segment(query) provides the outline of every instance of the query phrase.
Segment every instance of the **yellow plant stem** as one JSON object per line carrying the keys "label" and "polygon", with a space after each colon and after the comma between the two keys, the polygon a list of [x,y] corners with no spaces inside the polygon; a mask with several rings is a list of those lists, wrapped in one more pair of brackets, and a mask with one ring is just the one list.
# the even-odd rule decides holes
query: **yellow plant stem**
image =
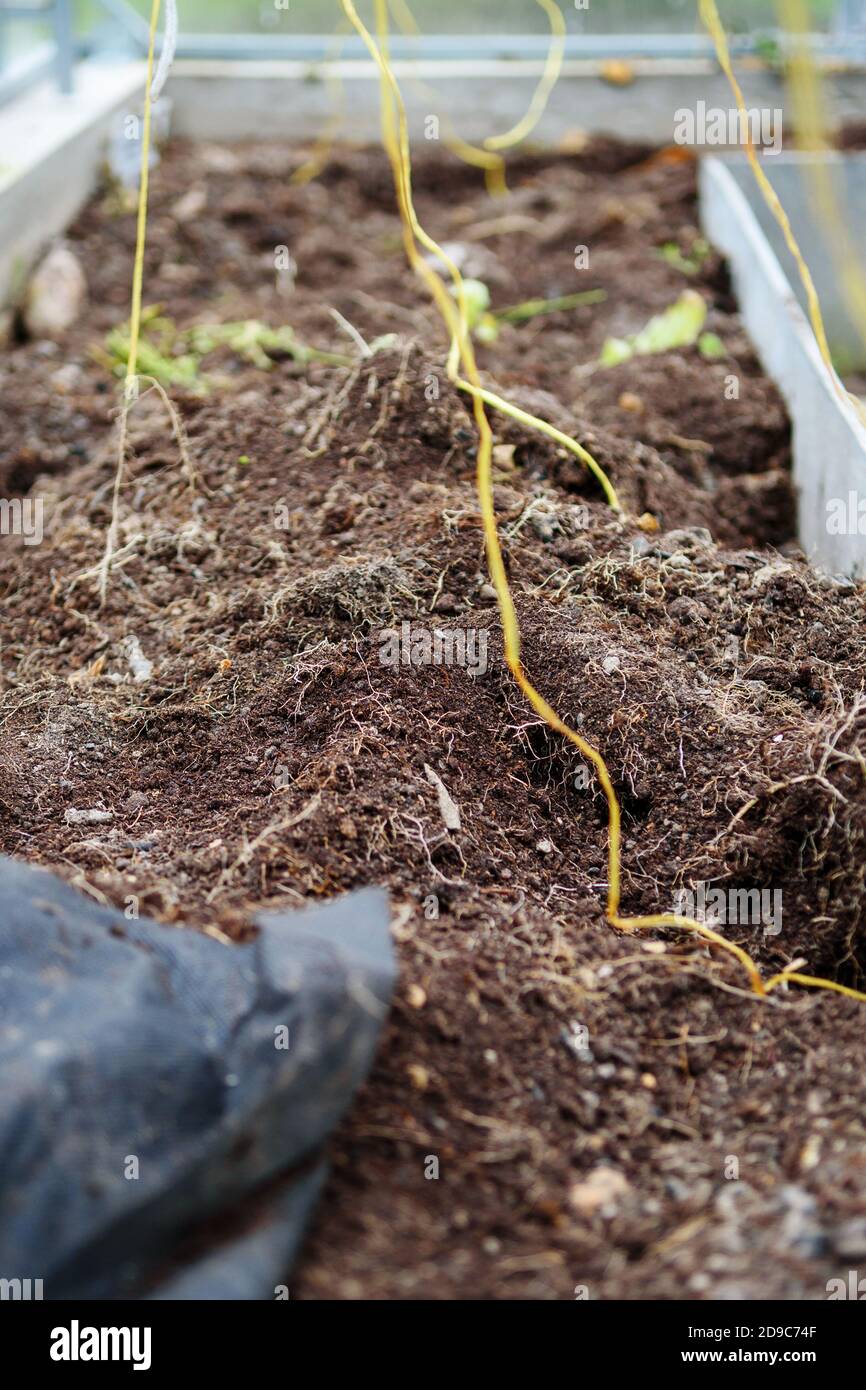
{"label": "yellow plant stem", "polygon": [[155,40],[162,0],[152,0],[143,120],[140,179],[137,216],[136,250],[133,271],[129,350],[126,378],[126,393],[131,394],[136,374],[140,328],[144,257],[147,224],[152,103],[151,94],[154,60]]}
{"label": "yellow plant stem", "polygon": [[484,171],[487,190],[494,197],[504,197],[508,191],[505,173],[505,162],[500,155],[479,149],[462,138],[448,123],[444,142],[447,148],[465,163]]}
{"label": "yellow plant stem", "polygon": [[719,63],[732,90],[746,139],[745,149],[748,160],[766,204],[782,231],[787,247],[795,262],[806,295],[809,317],[819,350],[836,391],[845,404],[854,407],[862,420],[866,423],[866,411],[859,400],[848,392],[839,378],[832,360],[819,299],[812,276],[795,236],[785,209],[763,169],[752,140],[747,109],[741,88],[733,69],[727,37],[714,0],[699,0],[700,16],[713,41]]}
{"label": "yellow plant stem", "polygon": [[[787,73],[795,111],[798,146],[819,156],[831,152],[827,134],[827,120],[821,78],[808,45],[808,13],[803,0],[777,0],[777,9],[781,23],[794,41],[793,56]],[[866,276],[853,244],[845,208],[838,195],[836,182],[828,159],[819,157],[806,161],[805,171],[813,191],[815,205],[821,218],[824,234],[833,251],[853,320],[866,346]]]}
{"label": "yellow plant stem", "polygon": [[[445,143],[464,162],[484,169],[488,189],[495,197],[507,193],[504,158],[496,152],[513,146],[524,140],[536,126],[543,115],[562,68],[566,30],[565,22],[556,0],[535,0],[546,13],[550,21],[551,39],[543,73],[525,115],[506,133],[484,139],[484,149],[479,149],[452,132],[447,137]],[[404,32],[416,36],[421,33],[407,0],[388,0],[389,8]]]}
{"label": "yellow plant stem", "polygon": [[[352,0],[340,0],[344,10],[379,68],[383,141],[392,169],[403,228],[403,239],[410,264],[429,289],[451,334],[447,368],[449,379],[471,396],[479,438],[477,461],[477,485],[489,570],[500,608],[505,659],[512,676],[534,710],[552,730],[570,741],[594,768],[608,807],[608,885],[606,914],[609,924],[625,932],[654,928],[676,928],[697,936],[734,956],[746,971],[755,994],[762,996],[768,991],[753,960],[744,950],[697,920],[671,913],[631,918],[620,916],[621,880],[621,810],[603,754],[564,722],[524,672],[520,657],[520,631],[499,539],[492,493],[492,436],[484,401],[538,428],[544,424],[522,412],[515,416],[515,406],[483,390],[468,327],[464,285],[457,266],[419,224],[412,197],[410,152],[405,107],[389,61],[387,0],[375,0],[378,45],[359,17]],[[418,251],[418,243],[438,258],[450,274],[455,287],[456,303],[437,274]],[[829,989],[866,1001],[866,995],[831,982],[788,974],[783,979]],[[458,376],[461,361],[466,373],[465,379]],[[782,980],[773,977],[773,988]]]}
{"label": "yellow plant stem", "polygon": [[115,549],[119,520],[120,492],[126,455],[129,411],[138,390],[137,366],[140,335],[143,274],[147,224],[152,101],[151,96],[155,47],[161,0],[152,0],[146,72],[135,256],[133,267],[129,343],[126,372],[119,418],[117,460],[112,495],[112,509],[104,554],[99,567],[97,584],[100,604],[105,603],[113,553]]}
{"label": "yellow plant stem", "polygon": [[[446,131],[444,142],[447,148],[465,163],[484,171],[487,188],[491,195],[497,197],[504,196],[508,191],[505,176],[505,162],[502,156],[485,149],[481,149],[460,137],[446,117],[441,118]],[[419,37],[421,32],[407,0],[389,0],[389,7],[395,19],[405,34],[414,37]],[[434,94],[427,83],[417,82],[417,89],[428,97]]]}
{"label": "yellow plant stem", "polygon": [[483,387],[479,383],[471,384],[456,377],[456,384],[467,393],[475,393],[486,404],[507,414],[513,419],[545,434],[562,447],[574,453],[586,466],[598,480],[612,509],[619,512],[621,508],[617,495],[609,479],[594,457],[577,441],[547,422],[523,410]]}
{"label": "yellow plant stem", "polygon": [[862,1001],[866,999],[866,994],[835,982],[818,977],[811,976],[794,971],[781,971],[764,982],[764,992],[769,993],[779,986],[791,982],[806,987],[819,988],[835,992],[847,997]]}
{"label": "yellow plant stem", "polygon": [[542,76],[532,98],[530,105],[524,117],[505,133],[485,139],[485,147],[490,150],[501,150],[517,144],[524,140],[536,126],[544,113],[551,93],[557,82],[561,71],[565,44],[566,28],[564,18],[555,0],[535,0],[542,10],[548,15],[551,31],[551,42]]}
{"label": "yellow plant stem", "polygon": [[335,68],[341,57],[344,40],[351,28],[342,20],[331,39],[324,63],[324,77],[332,98],[332,111],[321,134],[317,139],[309,158],[293,172],[289,179],[292,184],[303,185],[319,177],[330,161],[335,141],[345,118],[345,106],[344,85]]}

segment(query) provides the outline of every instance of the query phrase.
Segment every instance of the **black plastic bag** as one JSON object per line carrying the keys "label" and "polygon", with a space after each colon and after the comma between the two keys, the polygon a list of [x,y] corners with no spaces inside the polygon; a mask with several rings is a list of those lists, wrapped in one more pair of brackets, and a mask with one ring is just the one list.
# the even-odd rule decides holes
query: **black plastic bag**
{"label": "black plastic bag", "polygon": [[278,1298],[323,1180],[321,1147],[368,1071],[390,995],[394,973],[386,894],[367,888],[312,910],[260,914],[256,940],[233,948],[190,929],[175,928],[101,907],[46,871],[0,857],[0,1280],[41,1280],[44,1298]]}

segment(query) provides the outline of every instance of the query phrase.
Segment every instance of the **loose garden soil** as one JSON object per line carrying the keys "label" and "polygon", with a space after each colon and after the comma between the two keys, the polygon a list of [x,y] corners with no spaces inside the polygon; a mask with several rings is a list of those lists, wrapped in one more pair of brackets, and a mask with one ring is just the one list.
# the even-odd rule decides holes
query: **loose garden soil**
{"label": "loose garden soil", "polygon": [[[99,900],[237,939],[257,908],[296,905],[374,882],[390,887],[402,976],[374,1072],[331,1146],[332,1176],[291,1289],[293,1298],[339,1298],[816,1298],[866,1256],[864,1006],[834,994],[786,989],[760,1001],[734,959],[675,931],[621,935],[605,923],[607,809],[576,754],[530,712],[505,669],[474,490],[475,432],[466,400],[446,382],[442,325],[404,261],[390,175],[378,151],[339,149],[318,182],[291,184],[300,151],[174,145],[154,172],[144,295],[180,325],[242,319],[291,324],[302,342],[354,356],[333,308],[368,340],[395,333],[393,345],[347,368],[277,359],[267,372],[220,348],[204,360],[210,392],[170,391],[186,425],[195,478],[181,467],[163,406],[152,390],[133,409],[116,560],[103,607],[94,586],[111,512],[118,385],[91,352],[127,316],[135,218],[114,189],[101,192],[69,232],[89,285],[89,303],[64,345],[13,340],[0,360],[0,489],[45,498],[45,541],[2,540],[0,849],[53,868]],[[474,172],[440,157],[419,157],[414,174],[421,220],[490,289],[494,306],[600,288],[605,301],[507,326],[478,357],[488,384],[577,437],[610,473],[625,508],[617,517],[581,464],[544,438],[495,414],[497,511],[531,679],[561,714],[604,752],[624,807],[624,911],[671,911],[679,886],[781,889],[782,931],[725,926],[768,974],[787,965],[864,987],[865,588],[812,570],[795,546],[787,413],[745,339],[721,260],[712,252],[689,277],[659,252],[670,241],[688,257],[697,237],[694,164],[671,154],[597,139],[578,153],[513,159],[507,200],[490,200]],[[702,293],[727,356],[711,362],[689,349],[597,369],[604,338],[634,332],[690,285]],[[381,664],[381,632],[402,626],[488,631],[489,669]],[[285,244],[298,264],[295,285],[275,284],[274,251]],[[430,768],[458,806],[461,829],[447,829]],[[99,821],[68,819],[69,810],[107,812]],[[575,270],[577,246],[589,247],[589,268]],[[134,680],[137,648],[153,670]]]}

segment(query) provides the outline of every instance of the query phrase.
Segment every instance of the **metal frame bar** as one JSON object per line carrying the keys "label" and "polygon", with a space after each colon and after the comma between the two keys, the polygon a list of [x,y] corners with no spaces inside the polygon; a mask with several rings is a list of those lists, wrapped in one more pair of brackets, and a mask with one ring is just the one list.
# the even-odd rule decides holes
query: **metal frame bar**
{"label": "metal frame bar", "polygon": [[[59,88],[62,93],[70,94],[73,84],[74,38],[71,0],[42,0],[31,5],[17,4],[3,4],[0,8],[0,23],[17,19],[31,22],[50,21],[54,32],[52,55],[54,67]],[[11,74],[1,74],[0,79],[0,100],[9,99],[10,89],[13,93],[27,85],[26,76],[16,78]],[[37,49],[33,71],[41,77],[44,64],[44,49]],[[25,61],[21,71],[26,74],[27,66]],[[31,80],[39,80],[35,75]]]}
{"label": "metal frame bar", "polygon": [[65,94],[72,93],[73,83],[74,42],[72,7],[71,0],[54,0],[54,27],[57,50],[57,69],[60,91]]}
{"label": "metal frame bar", "polygon": [[[323,61],[334,52],[334,36],[325,34],[297,35],[242,33],[234,34],[180,34],[177,57],[221,59]],[[550,44],[547,35],[452,35],[391,36],[391,50],[394,58],[431,60],[470,59],[545,59]],[[568,35],[565,41],[566,59],[649,58],[714,59],[715,51],[710,38],[696,34],[609,34],[599,35]],[[815,33],[809,37],[815,53],[820,56],[853,60],[866,58],[866,36]],[[340,53],[346,59],[369,57],[358,35],[344,36]],[[753,37],[733,35],[730,40],[732,54],[744,57],[757,51]],[[785,35],[777,34],[776,39],[784,52]],[[112,0],[111,9],[116,13],[117,0]],[[132,36],[142,45],[140,32]]]}
{"label": "metal frame bar", "polygon": [[[178,58],[225,60],[288,60],[317,64],[327,61],[334,53],[333,34],[295,35],[252,33],[226,34],[188,33],[179,37]],[[392,36],[392,51],[395,59],[424,61],[543,60],[549,48],[547,35],[450,35]],[[600,61],[608,58],[695,60],[715,61],[714,49],[709,38],[699,34],[653,33],[570,34],[565,39],[566,60]],[[98,56],[100,48],[92,39],[75,42],[71,0],[45,0],[28,5],[19,2],[0,6],[0,53],[2,49],[3,21],[15,19],[51,19],[54,30],[54,67],[61,92],[72,91],[74,60],[80,56]],[[851,19],[860,15],[866,0],[853,0],[853,11],[840,6],[831,32],[812,35],[810,41],[818,58],[844,61],[852,65],[866,63],[866,33],[858,23],[852,28]],[[100,0],[103,9],[122,29],[131,45],[146,52],[149,25],[126,0]],[[26,62],[7,73],[0,72],[0,104],[45,75],[45,52],[40,50],[29,67]],[[368,58],[358,35],[345,35],[339,55],[348,61]],[[731,51],[739,57],[756,51],[752,36],[731,36]],[[778,31],[774,37],[784,53],[785,35]]]}

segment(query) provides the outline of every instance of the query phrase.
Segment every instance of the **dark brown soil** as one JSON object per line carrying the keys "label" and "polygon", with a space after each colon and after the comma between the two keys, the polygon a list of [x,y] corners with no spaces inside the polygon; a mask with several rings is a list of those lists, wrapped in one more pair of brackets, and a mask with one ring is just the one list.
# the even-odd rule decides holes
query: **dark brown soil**
{"label": "dark brown soil", "polygon": [[[64,347],[18,341],[2,357],[0,444],[5,495],[28,489],[46,500],[44,543],[2,542],[0,849],[54,867],[99,899],[237,938],[255,907],[293,904],[374,881],[391,887],[402,978],[375,1072],[332,1146],[333,1176],[291,1293],[303,1298],[824,1298],[827,1281],[866,1259],[863,1005],[828,993],[781,991],[761,1002],[731,957],[673,933],[620,936],[604,922],[607,823],[603,799],[581,774],[581,761],[530,712],[505,671],[474,493],[475,434],[465,400],[446,383],[442,326],[403,262],[389,176],[376,151],[341,151],[318,183],[291,185],[297,151],[175,147],[155,173],[145,293],[180,325],[248,318],[292,325],[303,342],[353,355],[332,307],[367,338],[396,333],[394,346],[348,369],[280,360],[266,373],[222,348],[203,364],[218,384],[204,397],[171,390],[186,424],[198,486],[183,473],[161,403],[151,391],[134,409],[117,560],[102,608],[94,584],[110,515],[117,386],[89,353],[126,316],[135,220],[111,194],[93,202],[70,233],[91,288],[88,308]],[[581,465],[545,439],[497,415],[496,503],[531,676],[550,702],[605,753],[624,808],[624,910],[670,911],[676,889],[698,883],[783,892],[782,930],[723,926],[769,972],[791,964],[862,987],[866,745],[864,589],[817,574],[795,550],[786,412],[750,350],[715,253],[689,278],[658,253],[671,240],[688,256],[697,236],[693,166],[599,140],[578,157],[525,157],[513,164],[507,202],[489,201],[473,172],[437,159],[420,160],[415,177],[421,218],[491,290],[494,306],[601,287],[606,301],[504,329],[479,362],[496,389],[577,436],[610,472],[626,510],[616,518]],[[635,331],[689,285],[702,291],[728,355],[709,363],[694,348],[596,370],[603,339]],[[419,629],[489,631],[489,669],[381,664],[381,633],[407,622]],[[274,290],[274,247],[288,244],[299,268],[293,293]],[[446,829],[431,768],[459,807],[461,830]],[[150,680],[132,680],[130,638],[153,665]],[[199,188],[204,205],[186,222],[177,200]],[[102,823],[68,823],[69,809],[109,811]],[[574,270],[579,244],[590,247],[590,269]]]}

